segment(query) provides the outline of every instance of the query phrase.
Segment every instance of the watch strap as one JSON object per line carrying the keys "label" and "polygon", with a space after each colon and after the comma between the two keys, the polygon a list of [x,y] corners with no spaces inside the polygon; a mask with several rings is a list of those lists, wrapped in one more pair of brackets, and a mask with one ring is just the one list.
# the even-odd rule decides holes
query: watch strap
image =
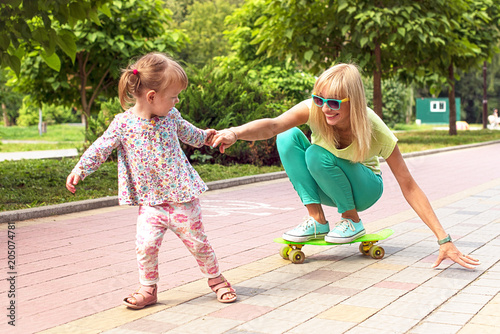
{"label": "watch strap", "polygon": [[440,240],[438,240],[438,244],[441,245],[445,243],[450,242],[452,241],[451,236],[448,234],[446,237]]}

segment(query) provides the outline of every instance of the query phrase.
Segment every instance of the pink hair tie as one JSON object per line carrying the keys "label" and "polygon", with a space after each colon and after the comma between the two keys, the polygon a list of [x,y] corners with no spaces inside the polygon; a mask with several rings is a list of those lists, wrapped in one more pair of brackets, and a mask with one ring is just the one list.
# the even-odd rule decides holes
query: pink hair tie
{"label": "pink hair tie", "polygon": [[137,75],[138,71],[137,69],[134,69],[133,72],[134,75]]}

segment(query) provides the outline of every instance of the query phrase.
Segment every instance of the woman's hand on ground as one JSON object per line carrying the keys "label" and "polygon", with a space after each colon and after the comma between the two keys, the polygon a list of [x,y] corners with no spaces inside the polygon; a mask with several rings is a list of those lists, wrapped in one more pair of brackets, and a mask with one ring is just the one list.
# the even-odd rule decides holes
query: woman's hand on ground
{"label": "woman's hand on ground", "polygon": [[470,269],[474,269],[476,265],[480,265],[479,260],[474,258],[467,255],[462,254],[455,245],[451,241],[441,245],[440,248],[439,254],[437,259],[432,266],[433,269],[439,266],[444,259],[450,259],[455,262],[466,268]]}

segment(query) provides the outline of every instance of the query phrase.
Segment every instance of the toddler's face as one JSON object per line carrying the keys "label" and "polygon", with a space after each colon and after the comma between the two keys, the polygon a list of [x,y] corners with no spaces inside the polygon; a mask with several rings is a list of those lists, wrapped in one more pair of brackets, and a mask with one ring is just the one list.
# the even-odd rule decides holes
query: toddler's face
{"label": "toddler's face", "polygon": [[157,92],[154,102],[154,114],[157,116],[163,116],[167,115],[170,110],[175,106],[175,104],[179,102],[178,96],[183,90],[180,84],[173,84],[168,87],[162,92]]}

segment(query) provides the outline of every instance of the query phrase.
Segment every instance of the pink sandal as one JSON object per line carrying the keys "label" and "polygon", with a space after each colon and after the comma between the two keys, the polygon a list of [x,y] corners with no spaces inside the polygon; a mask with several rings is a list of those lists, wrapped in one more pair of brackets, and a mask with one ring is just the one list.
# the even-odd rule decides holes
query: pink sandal
{"label": "pink sandal", "polygon": [[[123,299],[123,304],[130,308],[135,309],[141,309],[147,306],[155,304],[157,301],[157,286],[150,287],[141,285],[141,286],[137,291]],[[135,304],[131,304],[128,300],[130,298],[134,298],[136,302]]]}
{"label": "pink sandal", "polygon": [[[218,301],[224,303],[229,303],[234,302],[237,298],[235,291],[231,286],[231,284],[225,279],[223,275],[217,276],[219,277],[208,279],[208,283],[211,289],[216,293]],[[234,294],[234,297],[229,299],[223,299],[223,298],[226,294],[230,294],[230,293]]]}

